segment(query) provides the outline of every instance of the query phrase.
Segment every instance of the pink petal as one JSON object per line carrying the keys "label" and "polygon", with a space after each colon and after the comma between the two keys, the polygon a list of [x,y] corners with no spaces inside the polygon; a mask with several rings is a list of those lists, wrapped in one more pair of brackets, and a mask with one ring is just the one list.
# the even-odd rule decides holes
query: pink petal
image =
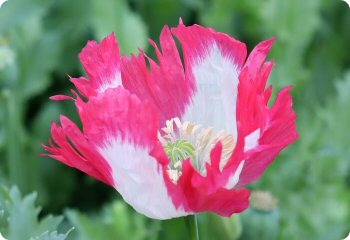
{"label": "pink petal", "polygon": [[204,212],[208,211],[216,213],[223,216],[230,216],[234,213],[238,213],[244,211],[249,205],[249,200],[250,192],[246,189],[237,190],[235,189],[227,189],[223,187],[227,181],[228,174],[222,174],[219,167],[221,158],[222,145],[219,143],[213,150],[211,156],[211,164],[207,164],[207,176],[202,176],[191,164],[189,160],[184,161],[183,166],[183,172],[177,184],[175,189],[170,186],[169,189],[175,204],[179,205],[188,211],[193,212]]}
{"label": "pink petal", "polygon": [[[240,188],[260,177],[279,152],[298,138],[295,121],[296,115],[292,108],[292,100],[289,87],[281,91],[274,105],[270,109],[268,105],[272,92],[272,87],[266,88],[266,84],[274,64],[273,62],[264,62],[275,39],[265,41],[257,45],[246,60],[246,48],[244,44],[224,34],[198,25],[186,26],[181,21],[179,26],[170,30],[168,26],[163,28],[160,38],[161,49],[150,39],[158,59],[158,63],[151,59],[141,50],[139,56],[120,57],[118,44],[113,33],[99,44],[90,40],[79,56],[89,78],[70,78],[79,91],[88,101],[84,101],[74,92],[76,99],[61,95],[53,96],[52,100],[74,100],[80,116],[83,127],[83,132],[66,117],[61,117],[61,125],[52,124],[50,145],[43,147],[49,152],[49,156],[78,169],[116,188],[125,200],[139,212],[153,218],[166,219],[210,210],[225,217],[245,210],[249,204],[249,190]],[[221,163],[222,145],[219,141],[211,151],[210,162],[206,164],[206,176],[201,175],[191,164],[189,158],[183,162],[182,174],[176,184],[170,179],[167,172],[169,161],[157,137],[158,129],[164,125],[166,121],[177,116],[186,121],[191,121],[230,132],[237,141],[233,154],[222,170]],[[178,38],[183,50],[184,67],[172,34]]]}
{"label": "pink petal", "polygon": [[158,64],[146,56],[142,50],[138,56],[126,57],[122,57],[122,76],[123,86],[131,92],[137,95],[142,100],[149,100],[155,107],[159,115],[159,121],[161,126],[165,124],[165,121],[183,114],[185,107],[189,102],[193,89],[193,84],[185,79],[184,71],[179,54],[174,40],[172,37],[168,26],[165,26],[161,32],[160,39],[161,51],[151,39],[150,41],[156,52],[158,58],[159,64]]}
{"label": "pink petal", "polygon": [[115,37],[114,32],[102,40],[100,44],[95,41],[89,41],[82,51],[79,55],[80,59],[89,78],[89,81],[85,78],[72,78],[71,80],[75,85],[80,92],[86,97],[93,95],[99,92],[103,92],[109,88],[114,88],[121,85],[120,60],[120,53],[118,43]]}
{"label": "pink petal", "polygon": [[266,84],[274,64],[272,61],[263,63],[274,41],[273,39],[261,43],[253,50],[239,75],[236,118],[237,116],[237,143],[232,156],[224,168],[221,174],[223,178],[229,175],[225,185],[228,189],[241,187],[254,181],[260,177],[268,166],[282,150],[298,138],[295,121],[296,116],[292,108],[292,99],[289,93],[290,87],[281,91],[273,107],[270,109],[268,105],[272,91],[272,87],[266,88]]}
{"label": "pink petal", "polygon": [[51,100],[57,101],[68,100],[73,100],[75,99],[69,96],[63,95],[53,95],[55,96],[51,96],[50,99]]}
{"label": "pink petal", "polygon": [[179,40],[182,46],[185,64],[187,81],[196,87],[191,99],[191,103],[187,106],[183,119],[189,121],[198,122],[204,125],[213,126],[215,130],[219,131],[224,129],[231,133],[235,138],[237,134],[236,115],[237,89],[239,82],[238,77],[246,57],[246,45],[227,35],[198,25],[186,26],[180,23],[178,27],[172,29],[172,31]]}
{"label": "pink petal", "polygon": [[149,217],[159,219],[165,219],[189,214],[182,208],[176,208],[169,194],[163,175],[169,161],[165,155],[164,151],[157,138],[158,128],[158,116],[154,109],[152,104],[147,101],[140,101],[137,96],[120,87],[107,90],[102,94],[90,98],[86,104],[79,98],[76,103],[84,129],[85,136],[89,141],[105,159],[111,168],[114,182],[114,186],[124,199],[128,203],[139,212]]}
{"label": "pink petal", "polygon": [[[237,115],[239,127],[238,142],[234,153],[236,156],[240,155],[241,159],[245,160],[244,166],[237,187],[246,185],[254,181],[260,177],[268,166],[282,150],[298,138],[295,120],[296,115],[292,108],[292,99],[289,92],[291,88],[286,88],[280,92],[276,101],[271,109],[267,105],[272,92],[271,88],[264,90],[268,76],[272,69],[273,63],[267,62],[260,68],[260,66],[250,66],[245,68],[241,74],[240,79]],[[247,149],[247,138],[255,143],[250,145]],[[239,160],[234,156],[231,160],[232,163]],[[258,131],[259,135],[252,136],[252,134],[256,134]]]}
{"label": "pink petal", "polygon": [[46,151],[50,153],[47,155],[67,165],[75,168],[109,185],[113,186],[113,181],[111,173],[111,169],[109,165],[89,142],[76,125],[67,118],[61,115],[61,126],[54,123],[52,124],[51,131],[52,141],[50,141],[50,146],[43,146]]}
{"label": "pink petal", "polygon": [[[264,62],[272,46],[276,39],[272,37],[272,39],[261,42],[255,47],[249,55],[249,56],[245,64],[245,67],[249,68],[250,72],[251,75],[252,73],[252,77],[256,77],[254,76],[259,73],[260,68]],[[264,88],[266,83],[265,81]]]}

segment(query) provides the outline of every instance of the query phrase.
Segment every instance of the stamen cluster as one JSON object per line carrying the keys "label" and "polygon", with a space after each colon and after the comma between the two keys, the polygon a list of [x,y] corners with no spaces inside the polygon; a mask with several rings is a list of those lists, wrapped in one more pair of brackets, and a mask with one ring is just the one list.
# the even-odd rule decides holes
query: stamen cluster
{"label": "stamen cluster", "polygon": [[171,162],[168,169],[168,173],[171,179],[176,183],[181,175],[182,165],[182,161],[189,158],[192,164],[197,171],[204,176],[206,175],[205,163],[210,161],[210,153],[214,146],[219,141],[221,141],[223,146],[222,158],[220,164],[221,169],[225,166],[233,152],[236,143],[232,135],[232,134],[222,131],[215,133],[213,127],[204,128],[202,125],[187,121],[182,124],[179,118],[174,118],[166,122],[166,127],[162,128],[164,134],[158,133],[158,139],[162,144]]}

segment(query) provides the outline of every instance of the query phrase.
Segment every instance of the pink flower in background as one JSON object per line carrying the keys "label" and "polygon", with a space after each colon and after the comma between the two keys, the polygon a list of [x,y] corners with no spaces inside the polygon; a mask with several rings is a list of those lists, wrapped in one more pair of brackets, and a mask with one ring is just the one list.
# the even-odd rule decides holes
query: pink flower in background
{"label": "pink flower in background", "polygon": [[[160,36],[160,48],[150,39],[158,58],[155,62],[141,50],[137,56],[120,56],[118,42],[113,34],[107,37],[99,44],[90,40],[79,56],[89,78],[70,78],[80,94],[73,91],[75,98],[59,95],[51,98],[55,100],[74,99],[83,127],[82,131],[66,116],[61,116],[60,124],[53,123],[51,129],[52,139],[49,146],[44,146],[49,156],[80,170],[101,181],[114,187],[135,210],[151,218],[166,219],[207,211],[226,216],[241,212],[248,207],[250,193],[244,186],[258,179],[280,151],[298,138],[295,121],[296,115],[292,108],[291,87],[287,87],[279,93],[273,106],[269,107],[268,103],[272,92],[272,87],[265,89],[267,80],[274,64],[273,62],[264,62],[274,40],[267,40],[257,45],[247,59],[247,50],[245,45],[227,35],[198,25],[186,26],[181,23],[173,29],[165,25]],[[174,35],[181,45],[183,60],[175,43]]]}

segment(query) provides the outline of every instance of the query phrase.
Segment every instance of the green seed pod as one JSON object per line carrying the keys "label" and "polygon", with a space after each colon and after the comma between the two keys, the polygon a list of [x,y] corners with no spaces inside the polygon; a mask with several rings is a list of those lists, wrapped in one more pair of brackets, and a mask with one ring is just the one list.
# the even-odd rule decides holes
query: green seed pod
{"label": "green seed pod", "polygon": [[216,239],[221,240],[219,239],[228,240],[233,240],[238,239],[242,232],[242,225],[241,223],[239,214],[235,214],[232,216],[228,218],[229,217],[222,217],[216,214],[208,213],[207,216],[207,220],[208,234],[205,235],[207,236],[200,236],[201,239]]}
{"label": "green seed pod", "polygon": [[240,239],[249,240],[253,240],[257,239],[262,240],[272,240],[277,239],[279,232],[279,219],[278,200],[272,196],[269,192],[260,191],[256,191],[251,193],[251,205],[249,209],[244,212],[241,216],[243,227],[243,232]]}

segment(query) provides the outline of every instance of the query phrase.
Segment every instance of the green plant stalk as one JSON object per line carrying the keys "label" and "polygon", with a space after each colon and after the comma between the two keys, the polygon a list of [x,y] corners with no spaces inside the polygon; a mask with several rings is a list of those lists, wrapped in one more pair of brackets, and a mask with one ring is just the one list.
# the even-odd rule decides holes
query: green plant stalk
{"label": "green plant stalk", "polygon": [[17,101],[13,95],[9,90],[6,94],[7,116],[6,126],[7,132],[7,143],[6,147],[7,157],[9,169],[10,178],[11,182],[17,184],[22,190],[24,186],[22,185],[23,181],[24,183],[22,169],[23,171],[23,166],[21,166],[22,152],[21,134],[21,130],[19,126],[20,124],[20,118],[19,113],[20,111],[19,106]]}
{"label": "green plant stalk", "polygon": [[195,214],[194,215],[190,215],[183,218],[185,219],[185,224],[187,228],[189,237],[190,240],[199,240],[198,225],[197,219],[197,215]]}
{"label": "green plant stalk", "polygon": [[25,160],[24,157],[25,150],[24,131],[22,121],[22,109],[23,105],[21,99],[14,94],[14,93],[10,91],[6,91],[5,95],[6,107],[6,120],[7,138],[6,151],[9,170],[9,175],[11,183],[18,185],[22,192],[26,193],[33,190],[33,185],[35,181],[35,173],[33,172],[34,164],[30,155]]}

